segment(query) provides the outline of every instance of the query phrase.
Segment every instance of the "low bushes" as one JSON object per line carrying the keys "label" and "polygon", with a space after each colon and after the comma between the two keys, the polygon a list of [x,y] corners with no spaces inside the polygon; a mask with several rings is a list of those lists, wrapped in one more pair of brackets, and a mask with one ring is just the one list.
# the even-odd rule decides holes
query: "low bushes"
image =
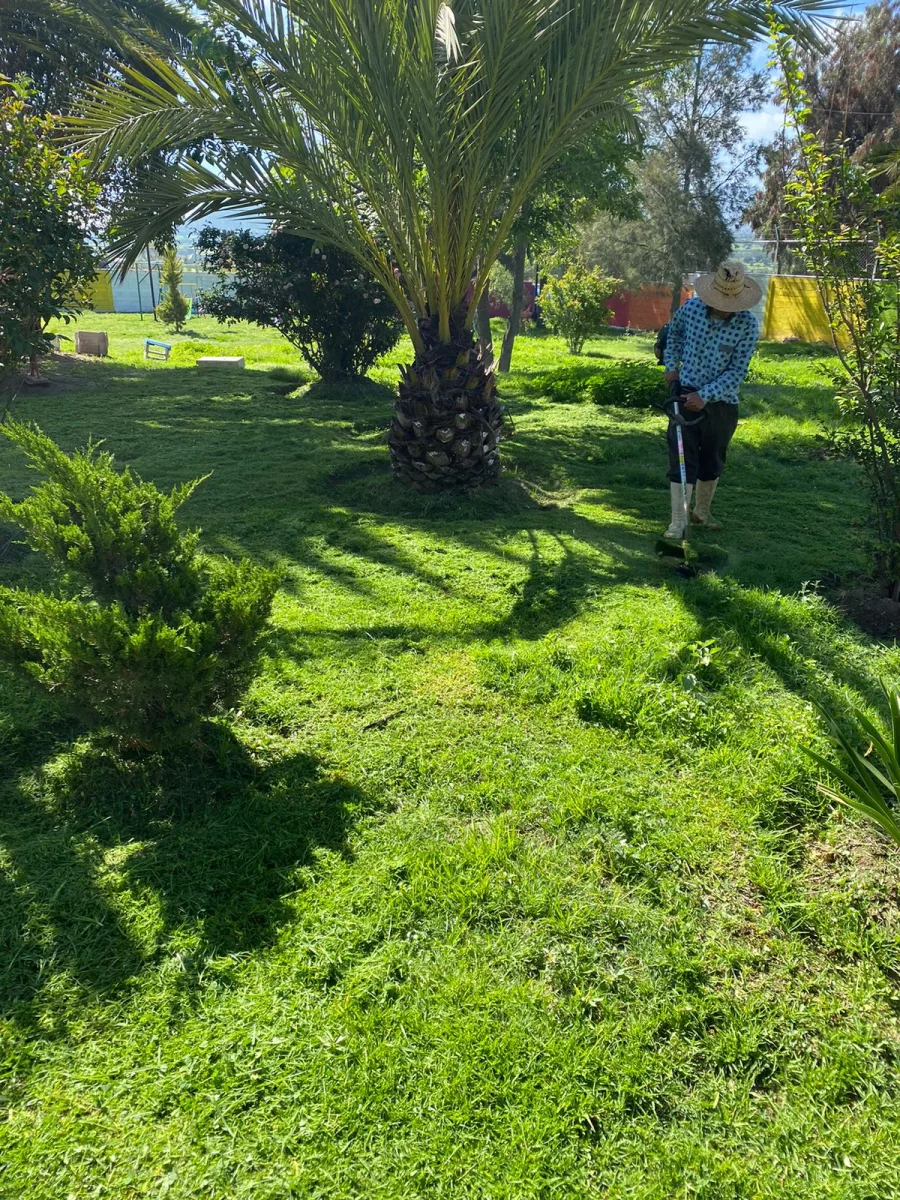
{"label": "low bushes", "polygon": [[624,360],[604,369],[591,378],[588,397],[598,404],[624,407],[645,408],[662,404],[668,396],[668,389],[662,372],[658,366],[640,361]]}
{"label": "low bushes", "polygon": [[647,408],[660,405],[665,401],[668,391],[662,372],[658,366],[640,360],[624,360],[593,370],[577,367],[565,368],[541,377],[537,382],[541,394],[557,402],[574,403],[590,400],[597,404],[637,408]]}
{"label": "low bushes", "polygon": [[126,471],[115,470],[112,456],[92,446],[69,456],[35,427],[7,422],[0,430],[20,447],[44,478],[20,504],[0,494],[0,519],[17,523],[32,549],[46,554],[57,570],[53,592],[0,587],[0,657],[40,687],[61,698],[85,725],[100,729],[126,749],[153,750],[192,740],[205,720],[231,707],[253,673],[277,584],[273,574],[254,565],[199,553],[197,532],[180,533],[174,515],[201,480],[178,486],[168,495]]}

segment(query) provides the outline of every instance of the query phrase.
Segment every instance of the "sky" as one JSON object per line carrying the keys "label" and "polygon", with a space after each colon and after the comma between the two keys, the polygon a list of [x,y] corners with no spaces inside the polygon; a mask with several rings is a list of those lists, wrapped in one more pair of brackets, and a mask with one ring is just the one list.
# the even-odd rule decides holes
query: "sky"
{"label": "sky", "polygon": [[[744,113],[742,120],[749,140],[769,143],[783,126],[783,112],[780,106],[770,101],[760,111]],[[773,93],[775,88],[776,72],[767,67],[770,52],[766,43],[762,40],[754,48],[752,58],[753,67],[757,70],[770,69]],[[870,0],[858,0],[835,7],[835,16],[859,16],[869,5]]]}

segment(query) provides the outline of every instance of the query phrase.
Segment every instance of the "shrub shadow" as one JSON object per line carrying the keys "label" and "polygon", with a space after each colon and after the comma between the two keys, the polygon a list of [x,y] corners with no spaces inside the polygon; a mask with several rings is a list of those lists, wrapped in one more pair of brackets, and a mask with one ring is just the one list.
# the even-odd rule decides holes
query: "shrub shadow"
{"label": "shrub shadow", "polygon": [[271,942],[287,914],[285,895],[305,886],[301,868],[310,866],[320,848],[346,855],[349,827],[372,805],[356,787],[329,773],[321,761],[297,750],[257,760],[223,725],[211,727],[204,754],[133,764],[105,755],[94,742],[79,742],[0,792],[0,838],[7,861],[0,953],[0,1011],[26,1029],[62,1031],[72,998],[59,999],[63,981],[88,1000],[116,994],[180,949],[180,967],[187,987],[214,958],[239,955]]}

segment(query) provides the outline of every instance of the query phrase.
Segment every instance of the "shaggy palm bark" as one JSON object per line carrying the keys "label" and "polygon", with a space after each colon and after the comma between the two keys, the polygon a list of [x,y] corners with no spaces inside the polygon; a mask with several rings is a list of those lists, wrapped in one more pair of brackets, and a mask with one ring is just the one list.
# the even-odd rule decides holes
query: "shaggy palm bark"
{"label": "shaggy palm bark", "polygon": [[401,368],[401,381],[388,440],[395,475],[421,491],[462,491],[496,483],[500,473],[499,441],[512,431],[497,397],[492,359],[476,348],[473,335],[460,318],[452,322],[450,342],[439,341],[436,319],[426,318],[418,324],[425,347],[410,367]]}

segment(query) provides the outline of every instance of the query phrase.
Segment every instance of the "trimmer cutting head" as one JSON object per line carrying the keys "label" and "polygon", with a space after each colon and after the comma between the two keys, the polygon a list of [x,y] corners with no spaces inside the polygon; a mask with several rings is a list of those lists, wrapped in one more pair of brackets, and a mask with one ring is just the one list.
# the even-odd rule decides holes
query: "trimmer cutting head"
{"label": "trimmer cutting head", "polygon": [[710,543],[702,544],[673,541],[666,539],[659,539],[656,544],[656,552],[663,565],[671,566],[681,575],[692,578],[699,574],[711,571],[727,562],[728,554],[723,547]]}
{"label": "trimmer cutting head", "polygon": [[656,552],[660,558],[677,560],[682,562],[694,557],[694,549],[685,542],[669,540],[661,537],[656,543]]}

